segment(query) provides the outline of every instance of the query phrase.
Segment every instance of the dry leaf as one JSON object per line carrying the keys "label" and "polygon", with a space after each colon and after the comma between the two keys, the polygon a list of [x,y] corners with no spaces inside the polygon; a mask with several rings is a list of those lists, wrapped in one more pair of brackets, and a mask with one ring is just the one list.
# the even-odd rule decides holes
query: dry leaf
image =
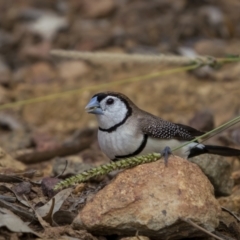
{"label": "dry leaf", "polygon": [[10,231],[15,232],[28,233],[32,233],[36,235],[36,236],[40,236],[39,235],[29,228],[27,224],[26,224],[16,215],[10,211],[4,208],[0,208],[0,227],[4,227],[3,226],[9,229]]}
{"label": "dry leaf", "polygon": [[[72,192],[72,188],[68,188],[61,191],[54,196],[55,200],[55,206],[54,204],[53,214],[57,211],[59,210],[63,203],[68,197],[71,193]],[[49,212],[51,208],[52,203],[52,199],[50,199],[45,205],[36,209],[37,212],[41,217],[45,217]]]}

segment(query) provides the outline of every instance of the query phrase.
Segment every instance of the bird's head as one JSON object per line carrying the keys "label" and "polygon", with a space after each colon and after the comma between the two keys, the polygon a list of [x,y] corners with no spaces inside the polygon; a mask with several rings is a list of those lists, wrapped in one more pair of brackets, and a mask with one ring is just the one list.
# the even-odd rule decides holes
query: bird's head
{"label": "bird's head", "polygon": [[132,113],[132,108],[130,105],[133,103],[124,95],[119,93],[111,92],[103,92],[101,93],[95,94],[91,99],[85,108],[88,113],[96,114],[96,115],[99,125],[100,128],[107,129],[112,127],[128,118]]}

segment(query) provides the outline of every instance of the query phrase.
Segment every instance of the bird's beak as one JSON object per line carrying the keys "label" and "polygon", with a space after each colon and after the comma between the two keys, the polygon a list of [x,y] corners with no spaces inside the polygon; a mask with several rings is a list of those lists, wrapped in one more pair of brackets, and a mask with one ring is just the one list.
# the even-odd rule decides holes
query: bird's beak
{"label": "bird's beak", "polygon": [[85,110],[89,113],[93,114],[102,115],[103,113],[102,109],[101,109],[99,101],[98,102],[97,97],[93,97],[90,101],[85,108]]}

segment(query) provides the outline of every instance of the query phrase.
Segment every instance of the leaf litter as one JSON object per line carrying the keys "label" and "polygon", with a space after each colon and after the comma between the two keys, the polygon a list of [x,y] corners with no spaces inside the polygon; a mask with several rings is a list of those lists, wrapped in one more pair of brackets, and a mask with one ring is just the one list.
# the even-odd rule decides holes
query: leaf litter
{"label": "leaf litter", "polygon": [[39,237],[40,237],[40,235],[32,230],[29,226],[25,223],[16,215],[9,210],[4,208],[0,208],[0,227],[7,227],[10,231],[15,232],[27,233],[31,233]]}

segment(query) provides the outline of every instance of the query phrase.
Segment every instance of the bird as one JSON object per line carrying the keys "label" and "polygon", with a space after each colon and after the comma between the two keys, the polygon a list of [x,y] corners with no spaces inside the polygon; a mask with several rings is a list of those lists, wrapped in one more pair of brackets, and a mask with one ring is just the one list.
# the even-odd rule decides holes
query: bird
{"label": "bird", "polygon": [[[105,154],[109,158],[113,161],[116,161],[125,158],[134,157],[139,155],[143,155],[155,152],[164,154],[167,162],[168,155],[171,154],[171,150],[192,140],[195,138],[204,134],[205,133],[186,125],[170,122],[145,111],[137,107],[128,97],[121,93],[115,92],[107,91],[95,94],[86,106],[85,109],[89,114],[95,114],[98,122],[98,141],[100,148]],[[175,151],[174,154],[186,159],[207,153],[225,156],[240,156],[240,150],[222,146],[207,145],[194,141]]]}

